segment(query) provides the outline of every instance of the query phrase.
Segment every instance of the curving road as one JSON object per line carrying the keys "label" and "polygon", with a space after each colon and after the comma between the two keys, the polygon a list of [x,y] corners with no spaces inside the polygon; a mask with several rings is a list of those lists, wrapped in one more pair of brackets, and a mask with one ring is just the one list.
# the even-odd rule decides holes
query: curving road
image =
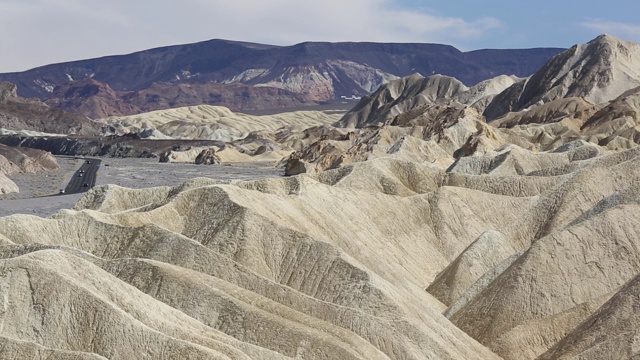
{"label": "curving road", "polygon": [[85,192],[94,186],[95,186],[97,174],[101,161],[102,160],[90,158],[92,159],[86,159],[79,169],[75,172],[72,178],[65,189],[65,194],[72,194]]}

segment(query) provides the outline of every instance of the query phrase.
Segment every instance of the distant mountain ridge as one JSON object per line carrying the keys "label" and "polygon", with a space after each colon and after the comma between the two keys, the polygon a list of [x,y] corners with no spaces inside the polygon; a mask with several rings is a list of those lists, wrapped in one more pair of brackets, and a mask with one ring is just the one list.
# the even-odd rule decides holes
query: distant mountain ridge
{"label": "distant mountain ridge", "polygon": [[0,130],[30,131],[59,134],[67,134],[93,136],[100,134],[99,126],[85,117],[77,114],[67,112],[61,109],[49,106],[37,99],[28,99],[18,96],[16,85],[8,82],[0,82]]}
{"label": "distant mountain ridge", "polygon": [[514,75],[521,77],[530,75],[563,49],[547,48],[509,50],[481,50],[462,52],[452,46],[435,44],[345,42],[341,43],[307,42],[290,46],[277,46],[218,40],[157,48],[124,55],[112,56],[48,65],[21,72],[0,74],[0,81],[9,81],[18,85],[19,95],[27,97],[49,98],[56,87],[88,78],[107,84],[115,91],[136,91],[145,89],[158,82],[173,83],[198,83],[213,82],[230,84],[234,83],[262,87],[276,87],[306,96],[311,101],[326,101],[352,95],[363,96],[377,89],[382,83],[418,72],[426,76],[437,73],[457,78],[466,85],[472,85],[501,74]]}
{"label": "distant mountain ridge", "polygon": [[147,88],[136,91],[115,91],[109,85],[89,78],[56,87],[51,97],[46,100],[47,105],[84,115],[94,119],[112,116],[134,115],[150,111],[206,104],[228,107],[233,110],[261,110],[267,108],[293,108],[310,106],[318,103],[307,99],[302,95],[282,89],[269,87],[258,87],[236,83],[232,84],[209,83],[153,83]]}

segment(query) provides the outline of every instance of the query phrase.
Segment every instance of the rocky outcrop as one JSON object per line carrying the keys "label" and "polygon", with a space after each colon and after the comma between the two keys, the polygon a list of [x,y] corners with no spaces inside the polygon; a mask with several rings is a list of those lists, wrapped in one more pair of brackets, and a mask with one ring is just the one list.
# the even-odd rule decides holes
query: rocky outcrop
{"label": "rocky outcrop", "polygon": [[36,99],[27,99],[17,96],[17,89],[15,84],[5,82],[0,84],[0,128],[22,131],[26,130],[60,134],[91,135],[98,135],[100,132],[100,126],[92,122],[87,118],[83,116],[70,113],[57,108],[51,107]]}
{"label": "rocky outcrop", "polygon": [[624,41],[609,35],[602,35],[586,44],[576,45],[556,56],[538,71],[524,84],[514,84],[507,94],[494,100],[485,113],[488,119],[492,120],[510,111],[518,111],[536,105],[567,97],[578,97],[595,104],[605,103],[616,98],[629,89],[640,86],[640,45]]}
{"label": "rocky outcrop", "polygon": [[16,99],[18,98],[17,91],[17,87],[15,84],[8,82],[1,82],[0,85],[0,103],[6,103],[7,101],[11,101]]}
{"label": "rocky outcrop", "polygon": [[291,176],[306,173],[307,169],[304,163],[301,159],[304,156],[299,152],[294,152],[285,160],[284,167],[284,176]]}
{"label": "rocky outcrop", "polygon": [[59,169],[56,159],[48,152],[27,148],[21,148],[11,147],[0,144],[0,194],[5,194],[19,191],[18,186],[6,176],[18,173],[29,173],[44,172]]}
{"label": "rocky outcrop", "polygon": [[195,164],[200,165],[206,165],[219,164],[221,161],[214,148],[203,149],[196,157],[195,160]]}
{"label": "rocky outcrop", "polygon": [[143,139],[133,136],[88,138],[76,137],[36,137],[14,136],[0,136],[0,144],[25,147],[36,149],[44,150],[56,155],[85,156],[133,157],[156,157],[162,152],[175,146],[182,144],[186,146],[199,146],[219,144],[219,142],[213,141],[189,140],[169,140],[171,141]]}
{"label": "rocky outcrop", "polygon": [[393,81],[380,87],[376,92],[364,98],[338,122],[335,126],[360,128],[365,126],[387,124],[407,124],[417,117],[433,118],[433,113],[439,113],[441,109],[470,106],[482,112],[493,99],[511,86],[522,81],[516,77],[500,76],[484,81],[469,88],[456,79],[440,75],[431,76],[426,78],[418,74],[414,74],[408,77]]}
{"label": "rocky outcrop", "polygon": [[0,169],[5,174],[10,174],[20,172],[38,172],[58,169],[59,167],[55,158],[51,153],[44,151],[29,148],[11,147],[0,144],[0,155],[2,158]]}
{"label": "rocky outcrop", "polygon": [[463,84],[454,78],[436,75],[425,78],[417,73],[407,77],[393,81],[380,87],[376,92],[364,98],[335,125],[342,127],[363,127],[369,125],[381,125],[398,115],[414,109],[450,99],[454,96],[462,93],[469,89]]}

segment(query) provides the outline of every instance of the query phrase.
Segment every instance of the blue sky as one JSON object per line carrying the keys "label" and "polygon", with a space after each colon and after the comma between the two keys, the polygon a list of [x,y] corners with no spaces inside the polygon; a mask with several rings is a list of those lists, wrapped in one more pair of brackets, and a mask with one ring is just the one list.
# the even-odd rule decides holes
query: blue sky
{"label": "blue sky", "polygon": [[506,48],[529,47],[568,47],[576,43],[583,43],[605,32],[627,40],[640,42],[640,1],[632,0],[595,1],[591,0],[578,1],[572,0],[559,0],[553,1],[545,0],[531,1],[483,0],[435,1],[403,0],[396,3],[401,7],[425,12],[444,17],[460,17],[469,21],[484,18],[494,18],[501,24],[487,31],[481,37],[465,39],[450,39],[460,48],[476,49],[481,48]]}
{"label": "blue sky", "polygon": [[320,1],[284,0],[121,0],[96,1],[76,0],[0,0],[0,30],[4,35],[0,41],[0,72],[19,71],[47,64],[117,54],[123,54],[160,46],[188,43],[217,38],[284,45],[307,41],[357,41],[446,43],[464,50],[491,48],[569,47],[577,43],[584,43],[602,33],[608,33],[626,40],[640,42],[640,0],[583,1],[565,0],[512,1],[502,0],[423,1],[417,0],[324,0]]}

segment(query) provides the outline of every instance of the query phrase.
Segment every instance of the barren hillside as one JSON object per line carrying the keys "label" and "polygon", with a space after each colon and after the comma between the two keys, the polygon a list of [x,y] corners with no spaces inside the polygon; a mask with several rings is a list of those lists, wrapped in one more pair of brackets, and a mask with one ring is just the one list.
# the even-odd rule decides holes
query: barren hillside
{"label": "barren hillside", "polygon": [[228,107],[235,111],[294,108],[367,95],[385,83],[416,72],[423,74],[441,74],[458,78],[467,85],[472,85],[500,74],[520,76],[529,76],[548,60],[564,49],[548,48],[460,51],[451,46],[438,44],[346,42],[337,43],[307,42],[289,46],[276,46],[215,39],[198,43],[157,48],[124,55],[110,56],[43,66],[22,72],[0,74],[0,80],[15,83],[21,96],[36,97],[52,106],[93,118],[127,115],[163,109],[206,104]]}
{"label": "barren hillside", "polygon": [[[45,218],[18,214],[0,219],[0,294],[5,301],[0,317],[0,357],[108,359],[283,359],[628,359],[640,357],[636,339],[640,328],[638,286],[640,271],[640,113],[639,88],[632,81],[619,83],[613,78],[606,97],[588,97],[594,89],[589,82],[577,82],[575,92],[558,95],[554,87],[543,93],[544,100],[522,109],[511,108],[489,123],[483,114],[491,102],[507,100],[534,80],[502,76],[470,88],[450,77],[411,75],[381,87],[335,124],[342,127],[328,125],[335,115],[312,113],[257,118],[234,114],[223,108],[197,107],[105,120],[114,130],[139,132],[146,128],[194,137],[200,127],[231,135],[214,153],[222,161],[254,161],[279,155],[285,149],[291,153],[279,162],[289,176],[252,180],[195,178],[177,186],[133,189],[106,184],[92,189],[72,208]],[[602,42],[634,46],[606,37],[561,53],[560,58]],[[592,55],[593,64],[601,64],[610,54],[606,50]],[[201,150],[193,148],[175,156],[188,158]],[[561,66],[550,78],[567,75]]]}
{"label": "barren hillside", "polygon": [[27,99],[17,95],[17,89],[16,85],[8,82],[2,82],[0,85],[0,129],[4,130],[25,131],[32,131],[62,134],[97,135],[99,132],[99,127],[87,118],[83,116],[66,112],[58,108],[51,107],[36,99]]}

